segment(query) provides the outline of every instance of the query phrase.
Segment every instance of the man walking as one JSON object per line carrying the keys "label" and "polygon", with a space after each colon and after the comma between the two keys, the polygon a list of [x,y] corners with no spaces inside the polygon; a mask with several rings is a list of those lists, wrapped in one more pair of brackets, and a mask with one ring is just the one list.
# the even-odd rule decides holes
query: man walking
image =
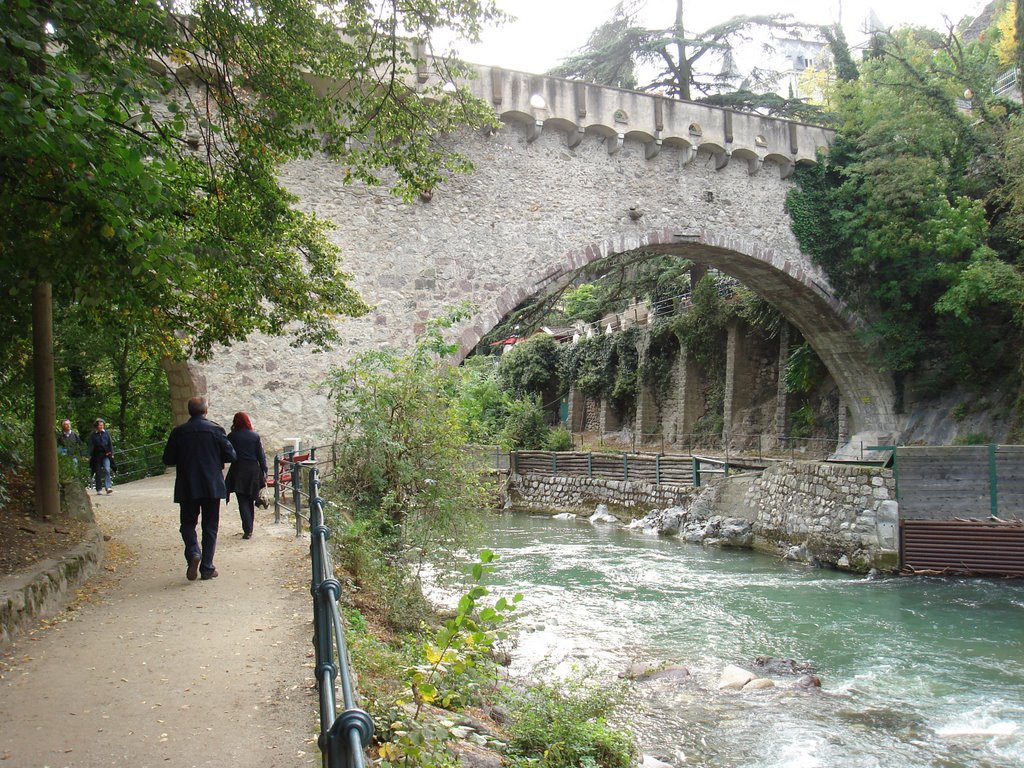
{"label": "man walking", "polygon": [[[219,523],[220,501],[227,496],[222,466],[235,460],[236,454],[222,427],[207,419],[208,405],[203,397],[193,397],[188,402],[189,421],[172,429],[163,454],[163,464],[177,467],[174,491],[174,501],[180,504],[180,529],[187,563],[186,578],[192,582],[200,576],[205,581],[219,576],[214,561]],[[195,531],[201,515],[201,547]]]}

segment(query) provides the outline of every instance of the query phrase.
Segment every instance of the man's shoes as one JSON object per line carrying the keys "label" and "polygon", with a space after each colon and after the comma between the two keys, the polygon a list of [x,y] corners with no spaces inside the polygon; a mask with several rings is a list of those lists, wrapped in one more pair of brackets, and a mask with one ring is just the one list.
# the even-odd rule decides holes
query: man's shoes
{"label": "man's shoes", "polygon": [[202,558],[198,555],[193,555],[189,560],[186,575],[187,580],[192,581],[197,580],[199,573],[199,566]]}
{"label": "man's shoes", "polygon": [[219,576],[219,573],[215,567],[212,571],[201,573],[201,580],[207,580],[215,578]]}
{"label": "man's shoes", "polygon": [[113,489],[109,488],[106,489],[106,494],[108,494],[108,495],[113,493]]}
{"label": "man's shoes", "polygon": [[248,533],[243,533],[242,539],[250,539],[252,535],[253,534],[246,532]]}

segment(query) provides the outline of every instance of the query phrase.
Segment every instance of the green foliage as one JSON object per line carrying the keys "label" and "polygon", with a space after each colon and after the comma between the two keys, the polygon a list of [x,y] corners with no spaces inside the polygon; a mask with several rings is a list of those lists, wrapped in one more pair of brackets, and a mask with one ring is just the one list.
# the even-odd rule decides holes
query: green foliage
{"label": "green foliage", "polygon": [[[1020,124],[1004,104],[988,95],[996,66],[987,40],[968,42],[919,30],[877,36],[873,55],[837,89],[841,128],[829,152],[817,166],[797,170],[799,188],[788,194],[787,205],[801,248],[823,267],[840,296],[870,324],[868,338],[879,366],[898,373],[936,366],[948,369],[952,377],[981,384],[1016,368],[1024,335],[1024,294],[1017,217],[1021,188]],[[964,92],[972,94],[971,111],[960,108]]]}
{"label": "green foliage", "polygon": [[475,355],[467,359],[460,368],[456,408],[467,439],[470,443],[485,444],[496,442],[507,417],[510,401],[509,394],[501,388],[498,373],[499,357]]}
{"label": "green foliage", "polygon": [[497,556],[489,550],[483,550],[472,568],[472,584],[460,599],[454,615],[446,620],[436,629],[422,628],[424,639],[416,651],[414,662],[403,669],[405,693],[388,700],[374,702],[373,709],[386,714],[383,727],[377,731],[382,766],[453,766],[459,764],[448,746],[453,739],[454,722],[423,715],[424,705],[439,706],[448,709],[459,709],[494,695],[498,687],[498,666],[494,659],[495,646],[507,636],[506,624],[522,598],[521,593],[509,598],[501,597],[489,606],[481,601],[490,594],[483,582],[485,576],[493,571]]}
{"label": "green foliage", "polygon": [[407,674],[417,706],[416,716],[424,704],[437,704],[447,709],[460,708],[479,701],[482,691],[497,691],[497,666],[493,652],[497,643],[507,637],[507,631],[501,628],[524,596],[517,594],[509,599],[501,597],[491,606],[483,606],[480,601],[489,595],[489,590],[482,582],[485,575],[493,572],[498,555],[486,549],[479,554],[479,561],[472,566],[472,586],[459,600],[456,611],[423,645],[423,662],[408,669]]}
{"label": "green foliage", "polygon": [[567,322],[580,321],[590,324],[598,322],[606,311],[607,301],[607,290],[601,286],[591,283],[585,283],[573,288],[567,289],[563,294],[562,300],[564,316]]}
{"label": "green foliage", "polygon": [[568,680],[514,689],[507,694],[506,703],[510,713],[508,751],[509,762],[518,768],[533,766],[540,768],[628,768],[634,764],[637,750],[633,737],[626,728],[609,725],[608,720],[627,699],[625,684],[609,685],[578,675]]}
{"label": "green foliage", "polygon": [[332,372],[331,395],[335,403],[335,439],[339,453],[333,489],[359,520],[369,520],[380,529],[387,551],[420,559],[427,553],[436,555],[458,542],[467,522],[467,512],[485,508],[486,494],[478,472],[461,451],[467,439],[457,406],[457,370],[438,361],[454,349],[444,340],[443,331],[468,314],[466,307],[430,324],[427,332],[409,353],[373,351]]}
{"label": "green foliage", "polygon": [[[722,54],[731,53],[733,43],[746,39],[753,29],[788,30],[797,26],[782,14],[735,16],[700,33],[690,33],[683,25],[684,0],[676,0],[675,24],[667,27],[649,28],[637,25],[640,6],[615,5],[611,18],[596,28],[582,48],[548,73],[556,76],[582,80],[608,86],[655,91],[671,97],[690,100],[714,94],[736,93],[736,77],[724,71],[720,64]],[[770,73],[751,86],[764,91],[763,95],[752,93],[727,104],[732,108],[749,110],[774,109],[784,116],[795,115],[794,109],[807,108],[801,100],[772,100],[770,84],[776,78]],[[637,83],[637,71],[641,68],[656,72],[647,83]],[[701,68],[713,61],[719,65],[707,71]]]}
{"label": "green foliage", "polygon": [[811,404],[805,402],[791,414],[790,419],[789,436],[796,438],[802,438],[811,436],[814,433],[816,424],[816,415],[814,409]]}
{"label": "green foliage", "polygon": [[671,386],[673,369],[680,352],[679,340],[674,331],[672,321],[661,318],[656,320],[649,328],[650,338],[648,352],[640,364],[638,374],[643,383],[649,386],[657,403],[663,403],[668,394]]}
{"label": "green foliage", "polygon": [[573,440],[573,436],[564,426],[560,425],[556,428],[550,430],[545,440],[544,446],[544,450],[551,451],[570,451],[574,448]]}
{"label": "green foliage", "polygon": [[[423,65],[406,39],[427,41],[438,27],[472,40],[483,22],[503,17],[490,1],[466,4],[460,0],[412,0],[382,15],[370,4],[289,0],[255,6],[246,0],[198,0],[187,4],[188,19],[173,13],[182,3],[69,0],[41,3],[16,0],[0,5],[0,263],[5,295],[0,320],[8,331],[0,345],[0,364],[27,363],[34,287],[52,286],[54,315],[80,314],[98,342],[112,347],[129,333],[134,353],[152,359],[207,356],[216,344],[229,344],[257,331],[278,334],[295,329],[297,342],[325,346],[338,339],[334,319],[368,311],[343,270],[325,223],[295,207],[296,199],[278,182],[280,164],[324,150],[339,160],[344,181],[387,182],[406,200],[469,167],[467,160],[449,153],[435,136],[468,125],[494,124],[493,110],[464,91],[449,94],[443,87],[459,64],[436,60],[445,70],[411,97],[404,86]],[[116,376],[137,400],[148,396],[125,368]],[[119,392],[124,422],[131,408]]]}
{"label": "green foliage", "polygon": [[673,321],[673,329],[679,340],[688,350],[690,355],[704,367],[705,371],[710,378],[724,380],[727,325],[730,314],[727,304],[719,294],[715,280],[712,275],[705,275],[692,293],[692,309],[676,317]]}
{"label": "green foliage", "polygon": [[973,446],[982,445],[986,445],[991,442],[990,437],[984,433],[971,433],[963,436],[957,436],[954,440],[954,445],[969,445]]}
{"label": "green foliage", "polygon": [[517,399],[509,403],[505,422],[500,435],[500,444],[508,450],[543,450],[548,437],[549,429],[544,411],[539,397]]}
{"label": "green foliage", "polygon": [[787,392],[805,394],[811,392],[822,380],[826,373],[826,369],[820,359],[808,343],[805,342],[794,347],[790,350],[784,375]]}
{"label": "green foliage", "polygon": [[532,395],[546,396],[558,390],[558,344],[550,335],[540,333],[514,345],[502,355],[499,367],[499,377],[502,387],[517,397]]}
{"label": "green foliage", "polygon": [[588,396],[598,398],[610,392],[615,375],[613,348],[611,338],[602,333],[591,338],[582,338],[575,344],[562,345],[559,363],[559,370],[562,381],[568,386],[575,386],[579,391]]}

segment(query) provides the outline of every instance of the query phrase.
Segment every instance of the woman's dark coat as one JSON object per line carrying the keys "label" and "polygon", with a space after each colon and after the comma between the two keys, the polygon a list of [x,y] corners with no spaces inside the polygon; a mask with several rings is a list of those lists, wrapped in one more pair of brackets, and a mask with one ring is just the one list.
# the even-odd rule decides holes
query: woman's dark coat
{"label": "woman's dark coat", "polygon": [[264,487],[267,473],[267,462],[259,434],[250,429],[233,430],[227,437],[235,448],[236,458],[229,468],[226,479],[227,492],[254,498],[258,495],[259,490]]}
{"label": "woman's dark coat", "polygon": [[87,449],[89,453],[89,459],[91,472],[95,474],[103,470],[103,457],[112,457],[113,449],[112,440],[108,431],[105,430],[101,432],[93,431],[89,436],[87,440]]}

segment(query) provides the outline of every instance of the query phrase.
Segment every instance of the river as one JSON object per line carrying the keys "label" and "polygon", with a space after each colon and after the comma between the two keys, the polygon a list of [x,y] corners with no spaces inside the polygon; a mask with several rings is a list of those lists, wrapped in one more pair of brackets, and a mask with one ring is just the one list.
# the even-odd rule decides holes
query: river
{"label": "river", "polygon": [[[933,578],[868,578],[784,562],[751,552],[718,550],[586,522],[516,514],[487,517],[481,544],[501,556],[489,583],[495,596],[524,593],[517,621],[514,671],[530,675],[541,661],[558,675],[573,666],[596,669],[610,680],[636,661],[684,664],[692,674],[686,680],[637,682],[630,688],[630,720],[644,752],[673,764],[719,768],[871,768],[1018,768],[1024,765],[1024,582]],[[751,670],[758,655],[812,662],[823,684],[819,691],[794,689],[795,676],[770,675],[777,687],[762,691],[719,691],[717,685],[722,668],[731,663]]]}

